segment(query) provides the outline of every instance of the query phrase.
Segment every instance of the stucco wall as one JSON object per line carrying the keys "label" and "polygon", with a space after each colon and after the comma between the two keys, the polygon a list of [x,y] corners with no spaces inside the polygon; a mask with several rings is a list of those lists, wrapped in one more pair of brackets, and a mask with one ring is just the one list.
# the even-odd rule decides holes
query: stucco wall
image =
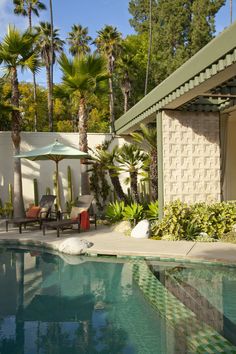
{"label": "stucco wall", "polygon": [[[51,161],[40,161],[35,162],[23,159],[22,160],[23,194],[25,206],[34,200],[33,183],[33,179],[37,177],[39,190],[39,196],[45,194],[46,187],[50,187],[51,191],[53,191],[53,173],[55,170],[55,164]],[[4,203],[8,198],[8,184],[13,182],[13,152],[10,132],[0,132],[0,197]],[[60,142],[65,144],[74,146],[78,148],[79,137],[77,133],[32,133],[22,132],[21,137],[22,137],[21,150],[23,152],[50,144],[56,139]],[[62,207],[67,199],[67,166],[69,165],[72,170],[72,178],[74,190],[74,196],[78,195],[80,191],[80,164],[79,160],[65,160],[60,162],[59,167],[59,171],[61,191],[65,192],[61,195]],[[88,134],[88,146],[93,149],[97,145],[102,143],[106,140],[110,140],[111,136],[110,134]],[[116,143],[120,146],[124,143],[124,139],[119,137],[114,139],[114,140],[110,146],[111,149]]]}
{"label": "stucco wall", "polygon": [[202,201],[219,201],[221,196],[220,185],[220,150],[219,127],[219,117],[218,113],[203,113],[172,111],[163,111],[163,154],[164,186],[164,203],[178,199],[191,203]]}

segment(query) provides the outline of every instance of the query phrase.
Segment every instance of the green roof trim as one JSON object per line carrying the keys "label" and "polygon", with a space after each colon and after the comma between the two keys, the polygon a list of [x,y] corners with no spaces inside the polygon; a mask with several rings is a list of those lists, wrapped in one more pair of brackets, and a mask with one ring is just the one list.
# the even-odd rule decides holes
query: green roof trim
{"label": "green roof trim", "polygon": [[[219,75],[219,80],[223,81],[229,79],[232,75],[232,71],[225,72],[227,68],[232,68],[232,65],[236,64],[236,21],[233,24],[216,37],[191,58],[180,67],[159,85],[155,88],[115,122],[115,125],[117,133],[123,133],[132,127],[159,110],[165,108],[178,108],[178,102],[182,97],[186,96],[186,102],[191,99],[197,96],[197,92],[189,94],[194,89],[205,83],[217,75],[223,72],[227,76]],[[175,102],[174,107],[170,107],[170,104]],[[236,70],[233,70],[235,76],[236,74]],[[204,89],[208,89],[207,84]]]}

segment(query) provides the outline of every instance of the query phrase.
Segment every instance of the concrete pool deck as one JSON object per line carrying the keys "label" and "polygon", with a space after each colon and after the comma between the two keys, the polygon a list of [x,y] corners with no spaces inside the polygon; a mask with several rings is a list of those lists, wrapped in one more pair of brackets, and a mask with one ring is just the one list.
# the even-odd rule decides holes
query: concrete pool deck
{"label": "concrete pool deck", "polygon": [[111,228],[99,225],[97,230],[92,229],[88,232],[81,232],[80,234],[75,230],[69,230],[62,232],[60,238],[57,238],[55,230],[49,230],[44,237],[41,230],[29,227],[20,234],[18,233],[18,229],[10,229],[9,233],[0,229],[0,245],[9,245],[29,247],[34,246],[41,247],[57,251],[60,243],[69,237],[77,237],[80,239],[85,239],[93,243],[93,246],[87,250],[87,254],[92,255],[137,256],[149,257],[172,258],[178,258],[215,261],[231,263],[236,263],[236,244],[224,243],[218,242],[214,243],[183,241],[168,241],[145,239],[136,239],[126,236],[119,232],[112,231]]}

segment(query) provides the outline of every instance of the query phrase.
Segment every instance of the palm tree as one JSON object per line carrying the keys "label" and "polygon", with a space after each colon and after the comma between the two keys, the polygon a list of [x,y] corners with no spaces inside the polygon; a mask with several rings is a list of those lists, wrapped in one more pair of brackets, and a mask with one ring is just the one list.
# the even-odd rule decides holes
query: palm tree
{"label": "palm tree", "polygon": [[88,29],[87,27],[83,28],[79,23],[78,25],[74,25],[72,26],[72,30],[73,31],[69,32],[68,42],[70,46],[69,50],[72,55],[75,56],[77,55],[79,58],[82,54],[83,55],[89,54],[91,50],[90,51],[89,43],[92,39],[88,34]]}
{"label": "palm tree", "polygon": [[[6,75],[10,76],[12,92],[11,101],[12,106],[16,108],[12,112],[12,131],[11,135],[14,147],[15,154],[20,154],[20,143],[21,139],[20,135],[21,125],[21,117],[19,109],[19,88],[17,71],[19,68],[23,70],[29,68],[32,72],[36,71],[39,66],[37,55],[34,50],[35,40],[35,36],[33,36],[31,32],[27,31],[21,33],[14,27],[9,26],[8,31],[0,45],[0,64],[3,64],[6,71]],[[21,168],[21,162],[19,158],[14,158],[14,216],[19,217],[24,216],[24,209],[22,189]]]}
{"label": "palm tree", "polygon": [[147,158],[147,154],[143,152],[136,146],[132,144],[124,144],[119,150],[118,157],[117,155],[117,160],[121,165],[120,170],[130,174],[130,187],[131,195],[134,201],[138,203],[139,202],[138,189],[138,174],[140,169],[141,169],[144,162]]}
{"label": "palm tree", "polygon": [[99,51],[105,55],[107,59],[107,64],[109,76],[109,99],[110,121],[110,128],[112,133],[116,132],[115,131],[115,126],[114,121],[115,123],[114,110],[114,100],[113,79],[113,75],[115,63],[120,47],[121,39],[121,33],[116,29],[118,28],[108,25],[107,24],[104,28],[97,32],[98,36],[94,42],[96,45]]}
{"label": "palm tree", "polygon": [[152,128],[144,125],[145,124],[141,124],[140,127],[140,132],[137,132],[131,133],[131,135],[134,141],[139,144],[139,147],[143,149],[149,153],[150,157],[150,164],[149,168],[151,188],[151,199],[153,200],[157,200],[158,196],[158,183],[157,162],[157,133],[156,128]]}
{"label": "palm tree", "polygon": [[96,151],[93,151],[93,157],[91,161],[92,164],[97,164],[101,170],[105,171],[107,170],[115,192],[118,199],[126,202],[127,198],[122,188],[119,177],[118,169],[115,163],[116,160],[118,156],[118,150],[119,150],[118,146],[116,146],[111,150],[113,151],[108,151],[109,143],[110,142],[107,142],[102,145],[97,147]]}
{"label": "palm tree", "polygon": [[35,16],[39,17],[39,12],[43,10],[46,10],[46,7],[44,3],[38,0],[13,0],[14,6],[15,4],[14,13],[18,15],[27,16],[29,21],[29,28],[32,29],[32,14],[37,15]]}
{"label": "palm tree", "polygon": [[[46,68],[47,81],[48,93],[48,112],[49,130],[53,132],[53,120],[52,109],[53,111],[52,97],[53,91],[52,93],[51,70],[51,24],[47,22],[40,22],[40,25],[35,27],[37,34],[37,47],[41,55],[42,61]],[[58,29],[54,29],[53,34],[53,63],[56,59],[56,53],[62,52],[63,48],[64,41],[60,40],[58,33]]]}
{"label": "palm tree", "polygon": [[[61,68],[63,75],[62,81],[65,88],[70,94],[72,96],[78,97],[78,109],[79,131],[79,149],[84,152],[88,152],[87,130],[88,114],[88,105],[94,96],[104,93],[106,89],[105,81],[107,80],[107,74],[105,61],[102,57],[95,54],[81,57],[82,58],[75,57],[71,60],[64,54],[62,54],[59,60],[59,64]],[[87,169],[86,165],[82,163],[81,170],[82,170],[81,177],[82,194],[88,194],[89,188]]]}
{"label": "palm tree", "polygon": [[111,152],[107,151],[103,151],[103,155],[105,162],[105,166],[108,170],[109,176],[115,191],[116,195],[117,196],[119,200],[127,201],[127,198],[122,188],[119,177],[116,165],[115,164],[116,159],[117,161],[118,155],[118,150],[119,150],[118,146],[115,146],[112,150]]}
{"label": "palm tree", "polygon": [[133,57],[131,53],[130,55],[129,49],[125,47],[125,43],[124,43],[120,57],[118,61],[118,73],[120,84],[121,89],[124,99],[124,114],[129,108],[129,101],[131,90],[131,81],[132,73],[134,69],[133,64]]}
{"label": "palm tree", "polygon": [[[43,10],[46,10],[46,7],[41,1],[37,0],[13,0],[14,6],[15,4],[14,12],[15,14],[23,16],[28,16],[29,26],[30,32],[32,29],[32,13],[38,17],[39,17],[39,12]],[[34,130],[37,131],[37,119],[38,121],[37,114],[37,99],[36,80],[35,73],[33,73],[33,92],[35,108],[34,117]]]}

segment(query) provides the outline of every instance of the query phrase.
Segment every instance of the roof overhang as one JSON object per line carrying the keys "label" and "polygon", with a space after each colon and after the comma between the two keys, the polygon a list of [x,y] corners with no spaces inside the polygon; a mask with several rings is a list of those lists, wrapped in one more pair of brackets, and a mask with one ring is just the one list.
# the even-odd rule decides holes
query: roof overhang
{"label": "roof overhang", "polygon": [[115,125],[117,133],[126,133],[137,128],[141,122],[149,122],[155,120],[156,112],[165,109],[205,111],[221,111],[236,104],[236,22],[215,38],[173,73],[165,80],[116,121]]}

